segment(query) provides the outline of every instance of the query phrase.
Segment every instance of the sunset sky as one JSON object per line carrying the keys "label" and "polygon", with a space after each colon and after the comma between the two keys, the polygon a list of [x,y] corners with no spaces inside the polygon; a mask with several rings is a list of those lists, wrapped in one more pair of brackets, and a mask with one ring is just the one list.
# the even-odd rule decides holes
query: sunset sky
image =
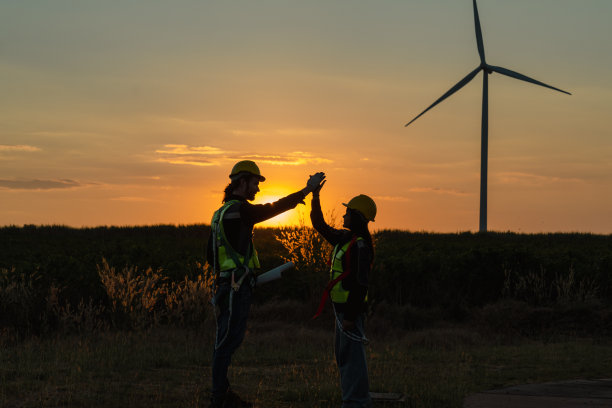
{"label": "sunset sky", "polygon": [[[321,194],[324,213],[343,214],[341,203],[362,192],[374,198],[380,211],[372,228],[447,232],[478,231],[482,73],[460,91],[406,128],[406,124],[479,64],[471,0],[356,0],[100,1],[0,1],[0,225],[57,224],[75,226],[177,224],[209,223],[235,162],[247,158],[256,161],[266,178],[256,202],[269,202],[304,187],[309,174],[323,170],[329,179]],[[489,76],[489,229],[495,231],[612,233],[612,0],[478,0],[487,61],[571,92],[571,96],[495,74]],[[299,211],[266,222],[270,226],[296,222]],[[307,217],[310,199],[300,212]]]}

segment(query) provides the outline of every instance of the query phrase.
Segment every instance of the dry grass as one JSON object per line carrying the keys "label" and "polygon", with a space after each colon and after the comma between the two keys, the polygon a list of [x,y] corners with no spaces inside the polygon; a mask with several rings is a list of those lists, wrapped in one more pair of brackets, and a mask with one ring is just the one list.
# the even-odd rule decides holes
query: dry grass
{"label": "dry grass", "polygon": [[[95,334],[70,335],[5,344],[0,350],[0,406],[5,407],[180,407],[207,407],[210,378],[210,360],[214,335],[214,322],[207,320],[197,329],[162,327],[136,331],[105,331]],[[578,378],[602,378],[612,372],[612,343],[609,338],[559,338],[554,341],[523,338],[500,339],[482,334],[470,326],[441,325],[420,330],[385,332],[368,331],[371,342],[367,349],[372,392],[400,392],[408,396],[405,407],[460,407],[467,394],[488,389],[522,383]],[[333,355],[333,322],[328,315],[320,321],[292,319],[269,306],[254,308],[245,342],[236,354],[230,372],[230,380],[237,392],[256,403],[256,407],[289,407],[302,408],[338,406],[340,402],[338,375]],[[298,307],[294,302],[278,302],[276,308]]]}
{"label": "dry grass", "polygon": [[98,265],[98,273],[105,289],[110,303],[111,320],[114,326],[140,329],[166,323],[183,325],[188,324],[194,324],[204,319],[210,309],[208,305],[211,299],[213,278],[209,272],[207,265],[197,265],[201,272],[193,281],[187,278],[178,282],[171,282],[163,275],[162,270],[153,271],[150,267],[143,272],[139,272],[137,267],[126,267],[120,270],[110,266],[104,259],[102,265]]}

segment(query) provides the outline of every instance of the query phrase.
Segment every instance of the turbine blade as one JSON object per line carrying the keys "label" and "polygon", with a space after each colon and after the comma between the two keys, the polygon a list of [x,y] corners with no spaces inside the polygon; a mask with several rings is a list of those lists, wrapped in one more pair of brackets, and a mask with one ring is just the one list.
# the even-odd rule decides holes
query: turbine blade
{"label": "turbine blade", "polygon": [[482,33],[479,16],[476,1],[477,0],[473,0],[474,15],[476,36],[478,50],[482,64],[485,64],[485,54]]}
{"label": "turbine blade", "polygon": [[473,79],[476,75],[482,68],[480,66],[471,72],[460,81],[442,96],[417,116],[405,125],[405,127],[409,125],[421,116],[448,97],[455,93]]}
{"label": "turbine blade", "polygon": [[538,85],[558,91],[566,94],[571,95],[571,93],[549,85],[531,78],[524,75],[508,69],[500,67],[494,66],[488,66],[488,68],[493,71],[510,77],[531,83]]}

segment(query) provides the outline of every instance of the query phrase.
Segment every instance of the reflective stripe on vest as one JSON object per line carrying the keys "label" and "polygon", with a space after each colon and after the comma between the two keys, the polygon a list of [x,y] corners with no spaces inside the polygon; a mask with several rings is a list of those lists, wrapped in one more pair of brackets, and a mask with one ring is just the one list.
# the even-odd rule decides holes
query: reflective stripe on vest
{"label": "reflective stripe on vest", "polygon": [[211,223],[216,244],[217,258],[219,265],[221,277],[229,277],[231,271],[243,266],[246,264],[249,269],[259,268],[260,266],[256,251],[251,240],[248,251],[248,262],[245,262],[244,256],[240,254],[230,245],[225,233],[222,219],[240,218],[239,208],[237,212],[232,212],[226,215],[226,213],[231,206],[235,204],[240,204],[239,200],[232,200],[227,202],[218,210],[214,214]]}
{"label": "reflective stripe on vest", "polygon": [[[357,241],[363,241],[364,238],[358,237],[355,241],[351,240],[339,248],[339,244],[335,246],[331,259],[330,278],[330,282],[340,277],[344,273],[343,262],[344,255],[346,254],[351,244]],[[330,297],[334,303],[346,303],[348,299],[350,291],[344,289],[342,285],[342,281],[338,281],[332,288],[330,292]],[[367,294],[365,299],[367,302]],[[350,260],[346,261],[350,263]]]}

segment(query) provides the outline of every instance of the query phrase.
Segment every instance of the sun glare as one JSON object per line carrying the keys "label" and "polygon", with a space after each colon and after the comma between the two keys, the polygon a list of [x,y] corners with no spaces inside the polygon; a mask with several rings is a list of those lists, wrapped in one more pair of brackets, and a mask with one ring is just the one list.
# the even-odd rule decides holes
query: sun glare
{"label": "sun glare", "polygon": [[[279,227],[299,224],[300,216],[300,211],[303,212],[304,205],[299,205],[294,209],[290,210],[276,216],[266,221],[257,224],[258,227]],[[285,193],[284,190],[272,188],[273,192],[278,194],[267,194],[257,195],[255,201],[254,199],[253,204],[261,204],[272,203],[289,194],[289,192]]]}

